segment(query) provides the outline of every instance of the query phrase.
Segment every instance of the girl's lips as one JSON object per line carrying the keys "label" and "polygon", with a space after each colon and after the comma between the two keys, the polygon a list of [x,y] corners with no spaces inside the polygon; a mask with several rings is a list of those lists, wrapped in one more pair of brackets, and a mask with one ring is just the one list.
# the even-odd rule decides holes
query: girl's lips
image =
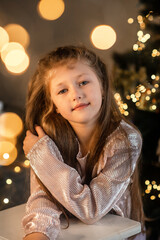
{"label": "girl's lips", "polygon": [[88,103],[89,104],[81,103],[79,104],[77,104],[72,110],[72,111],[76,110],[80,110],[88,106],[90,104]]}

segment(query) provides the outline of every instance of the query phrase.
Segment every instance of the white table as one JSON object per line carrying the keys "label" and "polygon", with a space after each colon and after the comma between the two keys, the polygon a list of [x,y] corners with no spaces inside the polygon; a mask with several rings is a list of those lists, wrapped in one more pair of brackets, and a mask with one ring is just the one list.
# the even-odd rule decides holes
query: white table
{"label": "white table", "polygon": [[[132,236],[140,232],[141,228],[140,223],[132,220],[111,214],[108,214],[98,222],[92,225],[87,225],[83,223],[78,220],[71,220],[69,228],[62,230],[58,239],[59,240],[64,240],[62,239],[69,240],[121,240],[130,236]],[[24,216],[25,210],[25,204],[23,204],[18,206],[1,211],[0,212],[0,236],[4,237],[0,239],[1,240],[22,240],[23,234],[23,230],[21,224],[22,217]]]}

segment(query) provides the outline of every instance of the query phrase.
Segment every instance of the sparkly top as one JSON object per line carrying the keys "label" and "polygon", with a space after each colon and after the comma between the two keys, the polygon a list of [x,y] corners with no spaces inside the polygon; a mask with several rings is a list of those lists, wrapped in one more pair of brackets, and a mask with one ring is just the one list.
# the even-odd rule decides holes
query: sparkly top
{"label": "sparkly top", "polygon": [[132,175],[135,169],[136,163],[141,151],[142,141],[140,134],[130,125],[123,120],[111,135],[107,137],[105,146],[99,160],[92,173],[93,178],[89,185],[84,184],[83,182],[85,174],[85,164],[87,156],[83,157],[80,151],[77,155],[77,160],[80,164],[80,168],[78,171],[64,163],[63,159],[59,150],[51,138],[46,135],[39,140],[32,148],[26,157],[30,160],[31,170],[30,182],[31,186],[31,194],[26,205],[26,213],[22,220],[22,224],[24,229],[25,235],[35,232],[40,232],[45,234],[50,240],[56,240],[60,230],[60,216],[62,213],[54,203],[49,198],[37,181],[36,175],[58,201],[72,214],[86,224],[91,224],[99,220],[105,215],[112,210],[118,215],[130,218],[131,208],[131,199],[129,189],[129,187],[132,182]]}

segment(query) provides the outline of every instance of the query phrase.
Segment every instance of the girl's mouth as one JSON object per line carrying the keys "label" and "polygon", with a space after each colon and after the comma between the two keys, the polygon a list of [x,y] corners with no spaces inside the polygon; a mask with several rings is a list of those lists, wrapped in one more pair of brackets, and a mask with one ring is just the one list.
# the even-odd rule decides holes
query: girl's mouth
{"label": "girl's mouth", "polygon": [[80,110],[87,107],[89,104],[90,103],[85,104],[87,103],[80,103],[76,105],[72,110],[72,111],[76,110]]}

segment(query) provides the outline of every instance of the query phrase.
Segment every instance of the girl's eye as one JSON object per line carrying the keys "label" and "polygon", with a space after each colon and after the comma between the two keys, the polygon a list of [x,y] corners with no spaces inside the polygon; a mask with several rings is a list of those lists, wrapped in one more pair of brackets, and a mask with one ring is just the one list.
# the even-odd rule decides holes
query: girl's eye
{"label": "girl's eye", "polygon": [[63,89],[59,91],[58,94],[63,94],[67,92],[67,89]]}
{"label": "girl's eye", "polygon": [[83,81],[78,85],[82,86],[88,84],[88,81],[84,80],[86,81]]}

